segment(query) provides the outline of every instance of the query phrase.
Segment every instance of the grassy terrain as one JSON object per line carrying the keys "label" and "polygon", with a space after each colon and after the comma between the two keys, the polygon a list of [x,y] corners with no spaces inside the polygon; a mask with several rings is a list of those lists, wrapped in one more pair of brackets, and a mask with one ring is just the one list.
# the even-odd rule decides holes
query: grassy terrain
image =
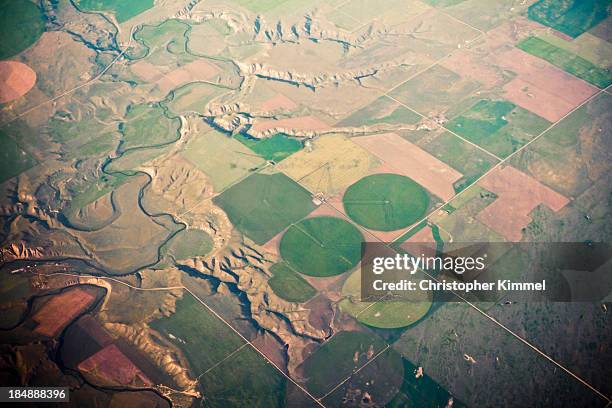
{"label": "grassy terrain", "polygon": [[177,260],[184,260],[194,257],[207,255],[213,249],[213,241],[209,234],[202,230],[196,229],[187,229],[176,236],[169,242],[168,246],[164,249],[165,255]]}
{"label": "grassy terrain", "polygon": [[601,88],[605,88],[612,83],[612,72],[607,68],[600,67],[585,59],[573,53],[558,47],[536,37],[528,37],[519,43],[517,47],[531,54],[541,58],[562,69],[567,72],[587,81]]}
{"label": "grassy terrain", "polygon": [[280,263],[272,266],[269,270],[273,273],[273,277],[269,279],[268,283],[276,295],[288,301],[300,303],[307,301],[316,294],[316,290],[303,278],[284,263]]}
{"label": "grassy terrain", "polygon": [[181,122],[177,119],[170,119],[166,117],[163,110],[158,107],[151,107],[147,105],[138,105],[130,107],[126,116],[126,121],[120,127],[123,136],[120,148],[123,151],[138,147],[152,146],[170,142],[178,138],[178,132]]}
{"label": "grassy terrain", "polygon": [[264,163],[263,159],[253,154],[253,152],[241,143],[215,130],[199,134],[187,144],[185,149],[182,153],[183,156],[206,174],[210,179],[216,191],[220,191],[240,179],[246,176]]}
{"label": "grassy terrain", "polygon": [[[179,20],[171,19],[157,25],[145,25],[139,30],[134,33],[134,38],[145,47],[144,51],[148,62],[160,66],[176,65],[178,63],[186,63],[196,59],[185,51],[186,41],[185,33],[189,30],[189,25]],[[139,52],[137,56],[142,57]]]}
{"label": "grassy terrain", "polygon": [[486,100],[481,100],[466,112],[455,118],[447,124],[447,128],[500,157],[505,157],[512,153],[543,131],[550,125],[548,121],[507,101],[500,100],[496,101]]}
{"label": "grassy terrain", "polygon": [[28,153],[24,150],[7,134],[0,130],[0,144],[2,148],[0,151],[0,183],[1,183],[15,176],[32,167],[36,164],[36,160]]}
{"label": "grassy terrain", "polygon": [[219,319],[211,313],[191,295],[185,293],[182,299],[177,301],[175,313],[168,317],[153,321],[150,326],[165,336],[174,344],[184,352],[189,362],[191,370],[195,377],[222,360],[239,347],[245,342]]}
{"label": "grassy terrain", "polygon": [[0,43],[0,60],[6,59],[15,55],[21,52],[29,47],[37,41],[45,30],[45,22],[40,8],[33,2],[26,0],[0,0],[0,37],[2,40]]}
{"label": "grassy terrain", "polygon": [[460,105],[473,96],[480,87],[479,83],[473,80],[467,79],[437,64],[389,92],[391,96],[404,104],[424,115],[449,111]]}
{"label": "grassy terrain", "polygon": [[302,148],[302,143],[296,139],[283,134],[277,134],[269,138],[261,139],[257,139],[241,134],[239,134],[234,137],[248,147],[254,152],[267,160],[271,160],[278,162],[284,159]]}
{"label": "grassy terrain", "polygon": [[349,217],[364,227],[381,231],[391,231],[403,228],[415,222],[425,214],[429,204],[429,197],[427,192],[417,183],[407,177],[394,174],[376,174],[365,177],[349,187],[345,193],[343,199],[344,207]]}
{"label": "grassy terrain", "polygon": [[141,149],[136,149],[123,153],[120,157],[113,159],[106,169],[109,172],[124,172],[133,173],[132,170],[158,157],[166,152],[171,146],[158,147]]}
{"label": "grassy terrain", "polygon": [[256,13],[259,13],[271,10],[288,1],[289,0],[234,0],[234,4],[235,3],[248,9]]}
{"label": "grassy terrain", "polygon": [[82,191],[75,194],[72,198],[68,206],[63,211],[63,215],[69,220],[81,209],[94,202],[100,198],[113,191],[126,182],[129,177],[121,174],[115,175],[103,175],[95,182]]}
{"label": "grassy terrain", "polygon": [[[301,367],[306,379],[306,388],[315,396],[322,396],[347,377],[356,369],[368,361],[367,354],[370,349],[375,354],[385,347],[384,341],[376,335],[353,331],[341,331],[334,336],[306,359]],[[353,361],[357,355],[357,362]]]}
{"label": "grassy terrain", "polygon": [[169,109],[176,114],[185,114],[191,112],[201,112],[207,104],[209,102],[214,98],[229,91],[225,88],[201,82],[195,82],[184,85],[172,92],[172,98],[167,104]]}
{"label": "grassy terrain", "polygon": [[420,120],[420,116],[387,97],[384,96],[377,99],[368,105],[354,113],[339,123],[339,126],[359,126],[372,125],[380,123],[385,124],[412,124],[416,123]]}
{"label": "grassy terrain", "polygon": [[123,0],[78,0],[78,6],[84,10],[93,11],[109,11],[114,13],[118,22],[121,23],[153,7],[155,1],[151,0],[131,0],[127,1]]}
{"label": "grassy terrain", "polygon": [[282,237],[280,244],[280,251],[283,258],[292,267],[298,271],[310,276],[332,276],[340,274],[354,267],[360,261],[362,236],[359,230],[347,221],[338,218],[328,217],[316,217],[303,220],[289,228]]}
{"label": "grassy terrain", "polygon": [[254,174],[228,189],[214,199],[215,203],[221,206],[225,211],[235,227],[258,244],[263,244],[292,223],[298,221],[312,211],[314,207],[311,201],[310,193],[282,173],[277,173],[272,175]]}
{"label": "grassy terrain", "polygon": [[562,32],[574,38],[593,27],[603,20],[608,16],[611,3],[610,0],[540,0],[528,8],[528,17],[533,20]]}
{"label": "grassy terrain", "polygon": [[[202,391],[206,398],[206,403],[202,406],[224,408],[228,407],[261,408],[285,407],[285,393],[287,382],[284,376],[251,347],[247,346],[224,361],[218,366],[201,377]],[[219,342],[223,342],[225,338],[219,338]]]}
{"label": "grassy terrain", "polygon": [[443,132],[433,139],[420,146],[425,150],[436,157],[462,173],[464,177],[457,181],[454,186],[455,191],[458,192],[462,190],[477,179],[492,166],[497,161],[492,157],[463,141],[457,137],[447,132]]}

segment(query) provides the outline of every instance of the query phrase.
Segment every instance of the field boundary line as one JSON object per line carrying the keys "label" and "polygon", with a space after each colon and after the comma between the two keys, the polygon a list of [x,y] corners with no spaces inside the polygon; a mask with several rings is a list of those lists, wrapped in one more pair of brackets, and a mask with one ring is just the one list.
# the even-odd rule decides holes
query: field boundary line
{"label": "field boundary line", "polygon": [[196,377],[196,380],[199,381],[201,377],[207,374],[212,371],[228,359],[240,351],[245,347],[249,345],[247,343],[243,343],[243,344],[223,358],[201,374]]}
{"label": "field boundary line", "polygon": [[[456,137],[467,143],[480,150],[499,161],[503,161],[500,157],[478,145],[459,135],[455,132],[449,129],[443,125],[438,125],[440,129],[442,129],[450,133]],[[418,115],[424,119],[430,120],[430,118],[426,116],[415,110],[409,106],[386,93],[382,96],[384,96],[392,100],[413,112]]]}

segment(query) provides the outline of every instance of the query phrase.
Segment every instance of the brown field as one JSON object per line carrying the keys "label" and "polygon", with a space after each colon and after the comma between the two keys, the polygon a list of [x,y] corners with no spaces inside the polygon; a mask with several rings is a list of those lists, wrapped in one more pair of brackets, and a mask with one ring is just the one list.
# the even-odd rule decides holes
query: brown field
{"label": "brown field", "polygon": [[432,193],[446,201],[455,195],[453,184],[464,175],[462,174],[415,145],[393,133],[353,138],[354,142],[385,162],[399,174],[404,175],[414,180]]}
{"label": "brown field", "polygon": [[53,337],[81,312],[95,300],[95,296],[80,288],[69,290],[54,296],[31,318],[38,324],[34,331],[41,334],[49,337]]}
{"label": "brown field", "polygon": [[319,119],[313,116],[306,116],[302,117],[299,117],[276,120],[268,120],[257,122],[252,125],[251,130],[255,132],[260,132],[276,128],[282,129],[311,130],[315,131],[329,129],[329,125],[328,125]]}
{"label": "brown field", "polygon": [[412,236],[401,245],[402,248],[411,251],[417,251],[416,255],[424,254],[426,256],[435,256],[436,252],[436,243],[432,233],[431,227],[427,225]]}
{"label": "brown field", "polygon": [[464,77],[481,82],[485,87],[490,88],[499,85],[503,82],[503,78],[497,70],[479,60],[478,55],[468,50],[462,50],[461,52],[457,52],[442,61],[440,65]]}
{"label": "brown field", "polygon": [[498,198],[491,204],[485,208],[477,215],[477,219],[508,240],[515,242],[520,241],[522,237],[522,229],[531,222],[530,212],[539,205],[543,204],[556,212],[562,208],[569,202],[567,198],[542,184],[532,177],[510,166],[495,170],[478,182],[480,186],[496,194]]}
{"label": "brown field", "polygon": [[0,61],[0,103],[7,103],[17,99],[24,95],[35,85],[37,76],[35,72],[28,65],[15,61]]}
{"label": "brown field", "polygon": [[500,67],[516,72],[518,76],[504,87],[505,98],[530,111],[554,123],[596,92],[596,88],[560,70],[547,62],[518,49],[514,48],[499,54],[495,57],[496,62]]}
{"label": "brown field", "polygon": [[286,96],[278,92],[277,94],[263,102],[259,107],[262,111],[267,112],[275,111],[280,110],[291,110],[297,107],[297,104]]}
{"label": "brown field", "polygon": [[169,71],[161,68],[146,61],[141,61],[131,66],[131,70],[139,77],[146,82],[155,83],[162,91],[166,93],[173,89],[190,82],[201,80],[207,80],[216,74],[219,70],[218,68],[204,60],[197,60],[179,68]]}
{"label": "brown field", "polygon": [[127,385],[151,385],[152,383],[140,369],[134,365],[130,359],[123,354],[115,344],[111,344],[102,349],[90,357],[81,362],[78,366],[79,370],[92,374],[114,384]]}

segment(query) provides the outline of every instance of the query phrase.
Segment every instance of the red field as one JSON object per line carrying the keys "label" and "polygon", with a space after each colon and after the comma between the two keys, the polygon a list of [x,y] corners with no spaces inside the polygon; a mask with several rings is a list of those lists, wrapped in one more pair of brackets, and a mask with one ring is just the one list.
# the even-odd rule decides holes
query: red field
{"label": "red field", "polygon": [[494,202],[479,213],[476,218],[508,240],[514,242],[520,241],[522,237],[522,229],[531,222],[530,212],[537,206],[543,204],[556,212],[562,208],[569,202],[567,198],[544,185],[532,177],[510,166],[499,168],[477,183],[489,191],[496,193],[498,197]]}
{"label": "red field", "polygon": [[0,61],[0,103],[7,103],[17,99],[26,94],[34,85],[37,77],[35,72],[28,65],[15,61]]}
{"label": "red field", "polygon": [[43,335],[51,337],[55,335],[79,314],[83,310],[91,304],[95,298],[92,294],[80,288],[75,288],[54,296],[46,303],[42,307],[32,318],[38,324],[34,331]]}
{"label": "red field", "polygon": [[101,378],[113,384],[130,385],[152,385],[151,381],[133,364],[131,360],[123,354],[115,344],[111,344],[80,363],[78,369]]}

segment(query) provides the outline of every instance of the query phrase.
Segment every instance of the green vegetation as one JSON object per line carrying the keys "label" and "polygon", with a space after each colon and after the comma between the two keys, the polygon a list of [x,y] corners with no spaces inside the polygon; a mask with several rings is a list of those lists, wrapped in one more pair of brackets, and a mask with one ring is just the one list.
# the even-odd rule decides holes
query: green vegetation
{"label": "green vegetation", "polygon": [[419,184],[407,177],[394,174],[375,174],[363,178],[349,187],[344,194],[343,203],[347,214],[352,219],[364,227],[381,231],[391,231],[400,229],[413,223],[423,217],[429,205],[429,195]]}
{"label": "green vegetation", "polygon": [[185,35],[188,31],[190,26],[182,21],[174,19],[169,19],[157,25],[145,25],[139,30],[134,33],[134,39],[141,43],[145,48],[145,55],[137,55],[137,57],[147,56],[147,61],[155,65],[164,66],[179,63],[186,63],[195,60],[195,57],[186,52],[186,43],[187,39]]}
{"label": "green vegetation", "polygon": [[209,311],[192,296],[185,292],[182,299],[176,302],[176,312],[170,316],[151,322],[150,327],[166,336],[169,340],[184,352],[195,375],[200,374],[221,361],[238,348],[244,344],[243,340],[218,318]]}
{"label": "green vegetation", "polygon": [[550,125],[548,121],[507,101],[480,100],[466,112],[455,118],[447,124],[447,128],[500,157],[505,157],[512,153],[543,131]]}
{"label": "green vegetation", "polygon": [[368,361],[367,354],[374,355],[385,347],[385,343],[379,336],[355,331],[340,331],[307,358],[301,366],[306,380],[306,388],[315,396],[322,396]]}
{"label": "green vegetation", "polygon": [[123,172],[127,174],[135,174],[132,170],[164,154],[171,146],[167,145],[162,147],[139,149],[133,149],[124,153],[119,157],[112,160],[106,168],[107,171],[111,173],[116,172]]}
{"label": "green vegetation", "polygon": [[120,148],[121,151],[141,147],[160,145],[171,142],[177,139],[180,126],[180,119],[170,119],[166,117],[164,111],[159,107],[153,107],[146,105],[138,105],[129,107],[126,117],[126,121],[120,127],[123,136]]}
{"label": "green vegetation", "polygon": [[183,260],[199,256],[205,256],[213,249],[213,241],[209,234],[202,230],[196,229],[188,229],[181,232],[170,241],[164,250],[164,255],[176,260]]}
{"label": "green vegetation", "polygon": [[423,149],[462,173],[464,176],[454,184],[455,192],[459,192],[479,178],[483,174],[497,161],[492,157],[465,142],[448,132],[443,132],[434,139],[421,146]]}
{"label": "green vegetation", "polygon": [[228,91],[228,89],[223,87],[213,85],[208,83],[200,82],[193,82],[180,87],[171,92],[171,100],[167,104],[168,108],[177,115],[193,112],[201,112],[207,104],[214,98]]}
{"label": "green vegetation", "polygon": [[[232,407],[243,408],[267,408],[284,407],[287,382],[284,376],[251,347],[248,346],[228,358],[212,370],[202,376],[200,380],[202,391],[206,398],[205,407],[221,408]],[[215,343],[202,343],[211,349],[211,344],[215,347],[225,341],[222,336]]]}
{"label": "green vegetation", "polygon": [[529,53],[545,60],[569,73],[587,81],[601,88],[605,88],[612,83],[612,73],[609,68],[600,67],[581,57],[573,53],[556,46],[536,37],[528,37],[519,43],[517,47]]}
{"label": "green vegetation", "polygon": [[285,263],[280,263],[272,266],[269,270],[273,273],[273,277],[269,279],[268,283],[276,295],[288,301],[300,303],[304,302],[310,299],[316,294],[316,290],[302,277]]}
{"label": "green vegetation", "polygon": [[0,0],[0,37],[2,40],[0,43],[0,60],[6,59],[15,55],[21,52],[29,47],[37,41],[45,30],[45,23],[43,14],[41,10],[34,2],[27,0]]}
{"label": "green vegetation", "polygon": [[277,134],[269,138],[261,139],[256,139],[243,134],[239,134],[234,137],[254,152],[267,160],[271,160],[278,162],[284,159],[302,148],[302,144],[299,140],[290,137],[284,134]]}
{"label": "green vegetation", "polygon": [[339,126],[356,126],[373,125],[381,123],[386,124],[413,124],[418,122],[421,117],[398,103],[385,96],[377,99],[365,107],[359,110],[340,122]]}
{"label": "green vegetation", "polygon": [[63,211],[63,215],[69,220],[81,209],[94,202],[100,198],[113,191],[126,182],[129,177],[121,174],[113,175],[108,175],[104,174],[95,182],[82,191],[75,194],[72,198],[68,206]]}
{"label": "green vegetation", "polygon": [[611,0],[540,0],[528,8],[528,17],[533,20],[562,32],[574,38],[593,27],[603,20],[608,16],[611,3]]}
{"label": "green vegetation", "polygon": [[310,193],[281,172],[272,175],[254,174],[228,189],[214,199],[215,203],[221,206],[225,211],[235,227],[258,244],[265,243],[292,223],[298,221],[312,211],[314,207],[312,203]]}
{"label": "green vegetation", "polygon": [[426,227],[428,223],[428,219],[424,219],[414,227],[400,236],[394,240],[394,245],[396,246],[401,244],[406,241],[411,237],[421,230]]}
{"label": "green vegetation", "polygon": [[251,150],[238,141],[219,132],[213,130],[207,133],[198,135],[188,143],[182,155],[207,175],[216,191],[221,191],[233,183],[246,176],[250,173],[259,168],[266,162],[263,159],[253,154]]}
{"label": "green vegetation", "polygon": [[78,0],[78,6],[84,10],[91,11],[109,11],[114,13],[118,22],[121,23],[153,7],[155,1],[151,0],[131,0],[127,1],[123,0]]}
{"label": "green vegetation", "polygon": [[24,150],[7,134],[0,130],[0,144],[2,148],[0,151],[0,183],[1,183],[15,176],[32,167],[36,164],[36,160],[28,153]]}
{"label": "green vegetation", "polygon": [[291,226],[282,237],[280,244],[280,252],[284,260],[289,263],[291,267],[306,275],[322,277],[338,275],[356,266],[360,259],[362,235],[354,225],[342,219],[331,217],[315,217],[305,219]]}

